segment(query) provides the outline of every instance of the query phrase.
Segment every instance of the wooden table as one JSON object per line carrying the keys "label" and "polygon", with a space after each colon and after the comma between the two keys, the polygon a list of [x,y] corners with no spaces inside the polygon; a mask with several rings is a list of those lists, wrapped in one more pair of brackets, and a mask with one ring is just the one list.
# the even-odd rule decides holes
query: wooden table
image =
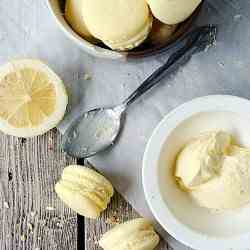
{"label": "wooden table", "polygon": [[[60,175],[64,167],[69,164],[76,163],[76,160],[67,156],[60,150],[61,137],[55,129],[43,136],[30,139],[22,139],[0,134],[0,141],[1,147],[0,154],[1,184],[2,182],[0,201],[0,250],[69,250],[67,249],[76,250],[95,250],[100,249],[97,243],[101,235],[115,224],[134,218],[139,216],[123,198],[117,192],[115,195],[109,207],[97,221],[86,219],[79,217],[70,209],[65,206],[57,197],[54,191],[54,186]],[[162,242],[159,249],[170,249],[167,245]]]}

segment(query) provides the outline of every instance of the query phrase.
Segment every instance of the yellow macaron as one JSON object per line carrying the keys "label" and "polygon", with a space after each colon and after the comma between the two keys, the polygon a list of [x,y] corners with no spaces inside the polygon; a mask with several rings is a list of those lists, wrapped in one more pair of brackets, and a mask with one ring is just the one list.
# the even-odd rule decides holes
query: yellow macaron
{"label": "yellow macaron", "polygon": [[98,218],[101,212],[105,210],[110,201],[110,200],[114,193],[114,190],[111,184],[105,177],[93,170],[86,167],[81,166],[77,165],[73,165],[67,167],[64,169],[60,180],[56,183],[55,190],[60,199],[67,205],[72,209],[81,215],[90,218]]}
{"label": "yellow macaron", "polygon": [[147,37],[151,29],[153,19],[147,4],[145,0],[128,0],[124,1],[110,0],[102,1],[104,0],[82,0],[82,11],[84,20],[90,32],[97,38],[101,40],[108,46],[113,49],[122,51],[132,49],[140,45]]}

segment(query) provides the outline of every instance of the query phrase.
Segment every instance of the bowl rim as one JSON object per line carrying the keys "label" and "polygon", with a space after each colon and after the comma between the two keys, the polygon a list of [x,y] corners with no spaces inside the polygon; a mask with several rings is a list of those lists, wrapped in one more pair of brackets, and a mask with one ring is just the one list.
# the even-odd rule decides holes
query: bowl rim
{"label": "bowl rim", "polygon": [[[133,58],[131,59],[141,58],[145,58],[156,55],[156,54],[163,53],[176,46],[183,36],[188,32],[189,32],[192,27],[192,25],[198,17],[203,5],[204,1],[203,0],[200,4],[192,14],[192,15],[179,25],[180,26],[175,33],[173,37],[172,37],[164,44],[154,47],[146,49],[143,51],[124,51],[118,52],[120,51],[114,51],[110,49],[103,48],[97,45],[95,45],[89,42],[76,33],[69,25],[64,25],[58,16],[53,6],[52,1],[54,0],[46,0],[48,8],[50,12],[57,24],[66,36],[75,43],[83,50],[88,53],[96,57],[110,59],[123,60],[127,58]],[[66,19],[65,22],[67,24]]]}
{"label": "bowl rim", "polygon": [[158,159],[166,139],[179,124],[192,116],[201,112],[206,112],[227,111],[246,115],[246,110],[250,110],[250,101],[247,99],[230,95],[211,95],[207,96],[196,98],[181,105],[166,115],[154,130],[147,144],[143,159],[142,178],[143,188],[147,203],[154,216],[164,229],[177,240],[186,245],[195,249],[209,250],[214,249],[227,250],[236,248],[245,249],[250,245],[250,232],[234,237],[218,238],[203,234],[193,230],[186,225],[181,223],[172,213],[162,198],[157,176],[155,170],[157,166]]}

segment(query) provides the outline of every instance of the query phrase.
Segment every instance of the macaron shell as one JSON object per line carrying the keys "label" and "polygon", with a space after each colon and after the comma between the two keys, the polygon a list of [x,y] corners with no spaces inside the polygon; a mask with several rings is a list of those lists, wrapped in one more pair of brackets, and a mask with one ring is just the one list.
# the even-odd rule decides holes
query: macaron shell
{"label": "macaron shell", "polygon": [[139,46],[142,42],[146,40],[152,28],[153,18],[151,14],[152,13],[149,13],[149,17],[142,30],[139,32],[134,36],[130,38],[119,40],[114,41],[110,40],[103,40],[104,43],[111,48],[115,50],[122,51],[126,50],[130,50],[134,48]]}
{"label": "macaron shell", "polygon": [[89,31],[87,27],[83,18],[81,8],[82,10],[82,0],[68,0],[66,1],[65,14],[65,18],[69,24],[70,24],[74,31],[86,39],[92,42],[96,42],[98,40],[96,39],[95,39]]}
{"label": "macaron shell", "polygon": [[120,243],[115,246],[113,245],[111,248],[109,247],[103,249],[107,250],[129,250],[127,249],[134,250],[152,250],[158,245],[159,241],[159,237],[154,231],[150,230],[151,231],[140,231],[136,232],[132,235],[121,241],[120,242]]}
{"label": "macaron shell", "polygon": [[136,250],[145,250],[152,249],[158,244],[159,240],[159,236],[155,233],[153,228],[149,221],[140,217],[139,219],[132,220],[116,226],[112,229],[103,235],[99,243],[100,246],[106,250],[123,250],[127,249]]}
{"label": "macaron shell", "polygon": [[83,16],[86,23],[91,33],[96,37],[104,42],[109,46],[115,49],[117,42],[119,45],[117,49],[123,50],[122,44],[125,42],[124,49],[129,46],[126,43],[132,39],[131,47],[133,44],[137,45],[142,39],[142,35],[139,36],[139,42],[135,42],[133,38],[142,33],[146,29],[147,31],[149,26],[150,27],[149,23],[151,23],[150,16],[149,8],[145,0],[136,0],[138,1],[130,0],[123,1],[119,0],[82,0],[83,4]]}
{"label": "macaron shell", "polygon": [[152,230],[147,231],[147,230],[145,231],[141,231],[132,235],[132,237],[127,239],[125,242],[121,243],[121,247],[119,247],[119,250],[125,250],[129,249],[138,250],[152,250],[158,245],[159,241],[159,236]]}
{"label": "macaron shell", "polygon": [[83,196],[79,193],[71,190],[67,188],[59,182],[59,183],[56,184],[55,189],[56,192],[59,197],[66,205],[79,214],[86,217],[91,218],[98,218],[100,214],[101,210],[96,204],[89,199]]}
{"label": "macaron shell", "polygon": [[91,169],[83,166],[76,165],[72,165],[65,168],[64,169],[62,175],[62,179],[66,179],[71,180],[74,182],[78,182],[78,183],[86,186],[86,185],[90,188],[95,189],[95,188],[100,190],[101,189],[105,190],[108,194],[109,196],[113,196],[114,192],[114,190],[112,184],[103,176],[94,170]]}
{"label": "macaron shell", "polygon": [[147,0],[153,14],[157,19],[166,24],[172,25],[173,24],[177,24],[184,21],[186,19],[190,16],[199,5],[202,1],[203,0]]}
{"label": "macaron shell", "polygon": [[60,180],[60,184],[62,185],[69,190],[70,190],[79,194],[83,197],[90,200],[92,202],[98,207],[102,210],[106,209],[108,204],[110,200],[110,196],[106,195],[108,194],[102,190],[95,189],[89,188],[88,187],[84,185],[80,185],[79,183],[75,182],[75,183],[68,180],[62,180],[64,179]]}

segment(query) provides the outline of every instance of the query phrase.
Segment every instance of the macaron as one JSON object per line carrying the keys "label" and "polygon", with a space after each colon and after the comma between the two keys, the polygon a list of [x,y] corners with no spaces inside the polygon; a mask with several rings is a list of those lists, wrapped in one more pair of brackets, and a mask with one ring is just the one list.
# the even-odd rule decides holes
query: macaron
{"label": "macaron", "polygon": [[114,193],[114,190],[111,184],[105,177],[93,170],[89,168],[77,165],[73,165],[67,167],[64,169],[60,180],[55,184],[55,190],[60,199],[69,207],[76,212],[81,215],[90,218],[98,218],[101,212],[105,210],[110,201],[110,200]]}
{"label": "macaron", "polygon": [[155,231],[153,227],[149,221],[143,218],[138,218],[140,219],[135,219],[116,226],[112,229],[104,234],[100,240],[99,245],[105,250],[153,250],[158,245],[159,241],[159,237]]}
{"label": "macaron", "polygon": [[90,32],[97,38],[101,40],[109,47],[114,50],[123,51],[132,49],[140,45],[147,37],[151,29],[153,19],[148,6],[145,0],[128,0],[124,1],[110,0],[82,0],[82,11],[84,20]]}
{"label": "macaron", "polygon": [[95,39],[89,31],[87,27],[83,18],[82,11],[82,0],[66,0],[65,13],[65,18],[70,25],[73,29],[74,31],[87,40],[94,43]]}
{"label": "macaron", "polygon": [[185,20],[190,16],[192,15],[192,14],[202,1],[203,0],[147,0],[148,3],[155,18],[166,24],[172,25],[173,24],[177,24]]}

